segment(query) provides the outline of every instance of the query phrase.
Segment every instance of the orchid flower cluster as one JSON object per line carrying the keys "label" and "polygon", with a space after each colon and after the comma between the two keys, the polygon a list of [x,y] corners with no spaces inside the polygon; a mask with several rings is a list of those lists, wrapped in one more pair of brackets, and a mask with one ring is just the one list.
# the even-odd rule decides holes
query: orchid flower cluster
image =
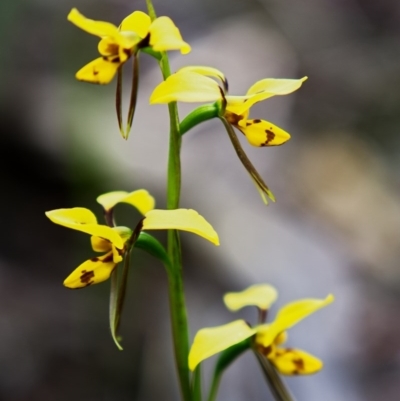
{"label": "orchid flower cluster", "polygon": [[[69,288],[84,288],[111,279],[109,318],[111,335],[118,348],[122,350],[119,327],[127,289],[127,281],[133,249],[140,248],[163,263],[167,274],[175,357],[182,399],[186,401],[202,400],[201,362],[214,355],[219,354],[207,399],[211,401],[216,399],[219,382],[225,369],[244,351],[252,350],[257,358],[275,399],[285,401],[294,399],[279,375],[303,375],[317,372],[324,366],[319,359],[302,350],[282,347],[287,339],[287,329],[334,300],[331,294],[324,299],[305,299],[288,304],[280,310],[272,323],[266,323],[267,313],[277,297],[277,290],[269,284],[259,284],[240,292],[226,294],[223,299],[228,309],[235,311],[248,306],[256,307],[260,315],[256,325],[252,325],[241,319],[217,327],[201,329],[194,338],[193,345],[189,346],[189,334],[183,282],[179,231],[191,232],[219,246],[219,236],[209,222],[196,211],[179,207],[181,173],[180,152],[182,136],[198,124],[213,118],[221,120],[239,159],[249,174],[265,203],[276,199],[243,150],[235,130],[241,131],[251,146],[264,147],[283,145],[291,136],[283,129],[266,120],[249,118],[251,106],[270,97],[289,94],[298,89],[307,78],[295,79],[263,79],[253,84],[243,96],[230,95],[227,77],[220,71],[210,66],[186,66],[171,74],[167,51],[179,50],[183,55],[191,51],[190,45],[183,40],[180,31],[168,16],[157,17],[151,0],[146,0],[148,12],[136,11],[125,18],[118,27],[110,23],[88,19],[76,9],[72,9],[67,19],[84,31],[100,38],[98,49],[100,56],[81,68],[75,75],[78,80],[96,84],[109,84],[117,75],[116,96],[117,121],[123,138],[128,139],[134,117],[139,81],[139,56],[144,53],[154,58],[159,65],[164,80],[153,88],[149,104],[167,104],[170,118],[170,139],[167,190],[167,204],[165,209],[155,209],[155,198],[145,189],[110,192],[99,196],[97,200],[103,211],[104,223],[99,223],[94,213],[85,207],[64,208],[46,212],[46,216],[54,223],[90,235],[91,250],[100,255],[83,262],[65,279],[64,285]],[[131,60],[133,70],[130,101],[125,125],[122,115],[123,68]],[[129,204],[143,216],[136,222],[123,226],[116,222],[114,211],[119,203]],[[181,121],[178,114],[177,102],[207,103],[196,108]],[[151,234],[152,230],[168,230],[166,247]]]}

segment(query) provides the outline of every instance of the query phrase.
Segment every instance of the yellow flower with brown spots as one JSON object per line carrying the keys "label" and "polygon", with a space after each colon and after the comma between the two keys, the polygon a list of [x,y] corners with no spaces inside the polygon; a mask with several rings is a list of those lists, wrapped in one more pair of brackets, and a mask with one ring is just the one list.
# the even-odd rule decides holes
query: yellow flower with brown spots
{"label": "yellow flower with brown spots", "polygon": [[307,78],[297,79],[263,79],[252,85],[244,96],[234,96],[228,95],[228,84],[227,80],[222,72],[214,68],[203,66],[189,66],[181,69],[161,83],[155,88],[150,98],[150,104],[169,103],[174,101],[191,102],[201,102],[214,101],[214,104],[201,106],[191,112],[180,124],[180,130],[182,135],[196,125],[206,120],[218,117],[224,125],[239,159],[250,175],[265,204],[268,204],[267,196],[274,202],[275,197],[247,156],[241,145],[233,128],[234,127],[244,134],[250,144],[259,147],[281,145],[290,139],[290,135],[285,131],[271,122],[265,120],[249,118],[250,109],[256,103],[274,96],[288,94],[298,89]]}
{"label": "yellow flower with brown spots", "polygon": [[[155,203],[154,199],[146,190],[138,190],[133,192],[117,191],[101,195],[96,199],[103,207],[106,220],[109,225],[99,224],[95,215],[88,209],[79,207],[66,209],[58,209],[46,212],[46,216],[54,223],[91,235],[91,244],[93,251],[105,253],[101,256],[89,259],[77,267],[64,281],[65,286],[71,288],[81,288],[107,280],[117,265],[134,244],[132,238],[137,239],[140,232],[150,230],[162,230],[175,229],[194,233],[208,240],[214,244],[219,246],[219,239],[217,234],[210,224],[196,211],[189,209],[164,210],[154,209]],[[132,231],[129,227],[110,226],[114,223],[112,213],[115,205],[122,202],[132,205],[144,216]]]}
{"label": "yellow flower with brown spots", "polygon": [[222,326],[202,329],[196,334],[189,355],[189,367],[193,371],[198,364],[207,358],[247,339],[252,337],[254,350],[260,353],[270,361],[281,374],[288,375],[302,375],[315,373],[324,367],[322,361],[307,352],[298,349],[281,347],[287,338],[286,330],[293,326],[311,314],[331,303],[334,299],[333,295],[329,295],[324,299],[304,299],[290,303],[280,309],[272,323],[267,324],[263,322],[270,307],[277,298],[277,292],[275,288],[267,284],[261,284],[250,287],[242,292],[230,293],[225,295],[224,302],[231,311],[236,311],[246,306],[256,306],[260,313],[260,324],[252,328],[243,320],[237,320]]}
{"label": "yellow flower with brown spots", "polygon": [[[98,50],[101,56],[90,62],[80,69],[76,74],[77,80],[98,84],[108,84],[117,73],[116,100],[116,107],[118,123],[121,134],[124,139],[128,138],[131,128],[136,106],[139,78],[139,51],[147,51],[160,60],[163,51],[180,50],[182,54],[187,54],[191,49],[188,43],[184,42],[178,29],[169,17],[164,16],[151,20],[150,16],[140,11],[135,11],[123,20],[119,27],[107,22],[91,20],[85,17],[75,8],[68,14],[68,20],[86,32],[101,38],[98,44]],[[122,67],[131,57],[133,61],[133,69],[130,100],[126,124],[123,123],[122,110]]]}
{"label": "yellow flower with brown spots", "polygon": [[149,47],[156,52],[160,52],[172,50],[180,50],[182,54],[187,54],[191,49],[189,45],[183,41],[180,33],[178,29],[170,18],[165,16],[157,18],[152,22],[150,18],[146,13],[139,11],[134,12],[124,19],[118,27],[108,22],[91,20],[85,17],[74,7],[68,15],[68,20],[83,30],[93,35],[100,37],[101,39],[98,45],[98,50],[101,56],[87,64],[76,73],[76,79],[84,81],[99,84],[108,84],[114,77],[119,67],[140,50]]}
{"label": "yellow flower with brown spots", "polygon": [[[234,96],[228,95],[228,83],[223,73],[214,68],[197,66],[191,66],[180,69],[155,88],[150,98],[150,104],[167,103],[172,101],[193,102],[221,101],[221,114],[229,123],[238,129],[244,134],[251,145],[259,147],[281,145],[290,139],[290,135],[281,128],[268,121],[260,119],[249,119],[250,108],[259,102],[275,96],[289,94],[300,88],[307,77],[299,79],[275,79],[269,78],[260,80],[250,87],[245,96]],[[222,84],[221,87],[213,78],[220,80]]]}

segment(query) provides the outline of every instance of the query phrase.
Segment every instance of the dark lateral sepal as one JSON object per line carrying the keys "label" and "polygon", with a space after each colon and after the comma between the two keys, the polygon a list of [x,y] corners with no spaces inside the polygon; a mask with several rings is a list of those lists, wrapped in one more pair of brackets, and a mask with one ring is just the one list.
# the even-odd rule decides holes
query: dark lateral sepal
{"label": "dark lateral sepal", "polygon": [[123,349],[120,343],[121,340],[118,334],[119,327],[126,294],[129,270],[130,266],[130,257],[131,251],[139,237],[143,224],[143,218],[137,225],[131,236],[125,245],[125,250],[121,280],[118,279],[118,265],[111,274],[111,284],[109,306],[109,321],[111,334],[114,341],[119,350],[123,350]]}
{"label": "dark lateral sepal", "polygon": [[117,75],[116,100],[116,106],[117,118],[119,127],[121,134],[124,139],[128,139],[131,128],[134,115],[136,107],[138,88],[139,80],[139,52],[137,52],[132,54],[133,64],[133,70],[131,90],[130,98],[130,102],[128,112],[126,128],[124,126],[122,112],[122,66],[119,67]]}
{"label": "dark lateral sepal", "polygon": [[233,128],[226,118],[221,116],[220,118],[224,125],[229,136],[233,146],[240,160],[247,171],[250,175],[264,202],[264,203],[269,204],[265,195],[267,195],[275,203],[275,197],[271,191],[265,183],[260,175],[245,153],[235,133]]}

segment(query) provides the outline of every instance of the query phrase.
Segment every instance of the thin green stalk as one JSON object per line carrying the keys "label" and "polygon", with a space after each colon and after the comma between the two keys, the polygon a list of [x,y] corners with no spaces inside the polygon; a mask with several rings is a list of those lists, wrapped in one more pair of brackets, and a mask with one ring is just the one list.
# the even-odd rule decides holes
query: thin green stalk
{"label": "thin green stalk", "polygon": [[202,381],[201,368],[201,364],[199,364],[196,368],[193,375],[192,391],[193,393],[193,401],[202,401]]}
{"label": "thin green stalk", "polygon": [[[173,334],[174,342],[175,356],[183,399],[187,401],[191,400],[190,378],[188,365],[189,343],[188,324],[183,284],[181,253],[181,249],[179,235],[176,230],[168,230],[168,244],[167,251],[172,264],[172,268],[169,272],[168,276],[169,284],[169,294]],[[175,209],[179,208],[181,181],[181,170],[180,159],[181,137],[179,131],[179,121],[176,101],[168,105],[170,120],[170,133],[167,188],[167,209]],[[170,74],[170,70],[167,56],[163,55],[160,64],[165,80]]]}
{"label": "thin green stalk", "polygon": [[[175,359],[180,383],[181,393],[184,401],[191,401],[191,396],[190,377],[188,365],[189,343],[188,324],[183,284],[180,240],[177,230],[168,230],[168,245],[167,250],[169,258],[171,262],[171,269],[168,269],[169,298],[174,346]],[[179,130],[179,119],[177,106],[176,102],[172,102],[168,106],[170,121],[170,132],[168,166],[167,191],[167,209],[175,209],[179,208],[180,193],[181,185],[181,171],[180,158],[181,138]],[[161,58],[159,62],[160,67],[164,80],[171,75],[169,60],[166,53],[161,53]],[[146,0],[149,14],[152,21],[157,17],[153,6],[151,0]]]}
{"label": "thin green stalk", "polygon": [[208,398],[208,401],[215,401],[218,391],[220,383],[222,376],[223,371],[221,371],[219,372],[214,374],[213,379],[210,390]]}

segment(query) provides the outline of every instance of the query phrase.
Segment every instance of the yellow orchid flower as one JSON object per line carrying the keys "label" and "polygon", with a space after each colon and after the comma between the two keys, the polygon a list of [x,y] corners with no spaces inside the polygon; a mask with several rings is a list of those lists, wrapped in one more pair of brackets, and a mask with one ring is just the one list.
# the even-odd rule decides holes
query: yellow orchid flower
{"label": "yellow orchid flower", "polygon": [[[201,329],[196,335],[189,354],[189,367],[193,371],[200,362],[248,338],[253,337],[253,347],[270,361],[280,373],[285,375],[310,374],[314,373],[321,369],[323,365],[319,359],[299,349],[279,347],[287,340],[286,330],[293,326],[306,317],[331,303],[334,299],[333,295],[329,295],[324,299],[305,299],[293,302],[283,307],[278,313],[274,321],[269,324],[261,324],[252,328],[242,320],[237,320],[228,324],[212,328]],[[246,306],[255,306],[262,311],[264,316],[277,297],[277,292],[275,288],[266,284],[260,284],[249,288],[241,292],[225,294],[224,301],[227,307],[231,310],[236,311]]]}
{"label": "yellow orchid flower", "polygon": [[76,77],[79,80],[99,84],[107,84],[112,80],[120,66],[124,63],[135,53],[139,50],[150,46],[154,51],[159,52],[173,50],[180,50],[182,54],[187,54],[191,49],[189,45],[183,41],[179,31],[170,18],[166,17],[159,17],[152,22],[149,16],[145,13],[140,11],[136,11],[131,14],[122,21],[119,27],[107,22],[91,20],[85,17],[74,7],[67,16],[68,20],[83,30],[93,35],[100,37],[101,39],[98,45],[98,50],[101,56],[83,67],[77,72]]}
{"label": "yellow orchid flower", "polygon": [[72,208],[70,209],[59,209],[46,212],[46,216],[54,223],[73,229],[84,232],[91,235],[91,239],[92,249],[96,252],[106,252],[103,256],[91,258],[80,265],[64,280],[64,286],[71,288],[81,288],[107,280],[116,266],[123,258],[124,248],[126,241],[130,238],[132,231],[126,227],[111,227],[104,225],[98,224],[96,217],[90,210],[83,208]]}
{"label": "yellow orchid flower", "polygon": [[107,280],[119,262],[121,262],[126,251],[126,246],[134,232],[138,235],[139,231],[173,229],[191,232],[203,237],[214,244],[219,245],[218,235],[209,223],[200,215],[196,211],[189,209],[163,210],[154,209],[154,199],[146,190],[140,190],[129,193],[120,191],[111,192],[100,196],[96,199],[104,208],[106,220],[112,225],[112,218],[108,219],[117,203],[123,202],[133,205],[145,217],[139,222],[134,231],[126,227],[115,227],[98,224],[96,217],[90,210],[83,208],[59,209],[46,212],[46,216],[54,223],[92,235],[91,240],[92,249],[96,252],[106,252],[103,256],[92,258],[84,262],[69,275],[64,282],[65,286],[71,288],[81,288]]}
{"label": "yellow orchid flower", "polygon": [[[259,119],[249,119],[250,108],[257,103],[277,95],[284,95],[289,94],[300,88],[307,77],[299,79],[275,79],[269,78],[261,80],[252,85],[244,96],[231,96],[227,94],[228,83],[223,73],[214,68],[199,66],[191,66],[180,69],[155,88],[150,98],[150,104],[167,103],[172,101],[193,102],[220,101],[226,105],[221,111],[226,120],[244,134],[251,145],[259,147],[281,145],[290,139],[290,134],[268,121]],[[222,89],[212,77],[217,78],[223,83]]]}
{"label": "yellow orchid flower", "polygon": [[[181,135],[197,124],[208,119],[219,117],[224,125],[236,152],[241,162],[249,173],[265,204],[269,204],[265,195],[275,202],[275,198],[245,153],[232,127],[239,129],[245,136],[251,145],[259,147],[281,145],[290,139],[290,135],[285,131],[269,121],[258,119],[249,119],[250,108],[258,102],[274,96],[288,94],[298,89],[307,78],[297,79],[264,79],[257,82],[249,88],[245,96],[229,96],[227,79],[222,72],[214,68],[203,66],[189,66],[180,69],[155,88],[150,98],[150,104],[161,104],[175,101],[190,102],[203,102],[212,101],[216,103],[197,108],[184,119],[180,125]],[[222,85],[218,84],[216,80],[220,81]]]}
{"label": "yellow orchid flower", "polygon": [[[187,54],[191,49],[188,43],[184,42],[178,29],[170,18],[163,16],[152,21],[149,15],[140,11],[135,11],[123,20],[119,27],[107,22],[90,20],[86,18],[75,8],[69,12],[68,20],[86,32],[101,38],[97,48],[101,56],[90,62],[79,70],[76,74],[77,80],[98,84],[108,84],[117,73],[116,98],[116,107],[118,123],[121,134],[124,139],[128,139],[136,107],[139,78],[138,74],[139,64],[138,57],[140,50],[150,50],[153,55],[161,57],[160,52],[172,50],[180,50],[182,54]],[[122,112],[122,70],[121,66],[132,57],[133,61],[133,73],[130,98],[126,126],[124,127]]]}

